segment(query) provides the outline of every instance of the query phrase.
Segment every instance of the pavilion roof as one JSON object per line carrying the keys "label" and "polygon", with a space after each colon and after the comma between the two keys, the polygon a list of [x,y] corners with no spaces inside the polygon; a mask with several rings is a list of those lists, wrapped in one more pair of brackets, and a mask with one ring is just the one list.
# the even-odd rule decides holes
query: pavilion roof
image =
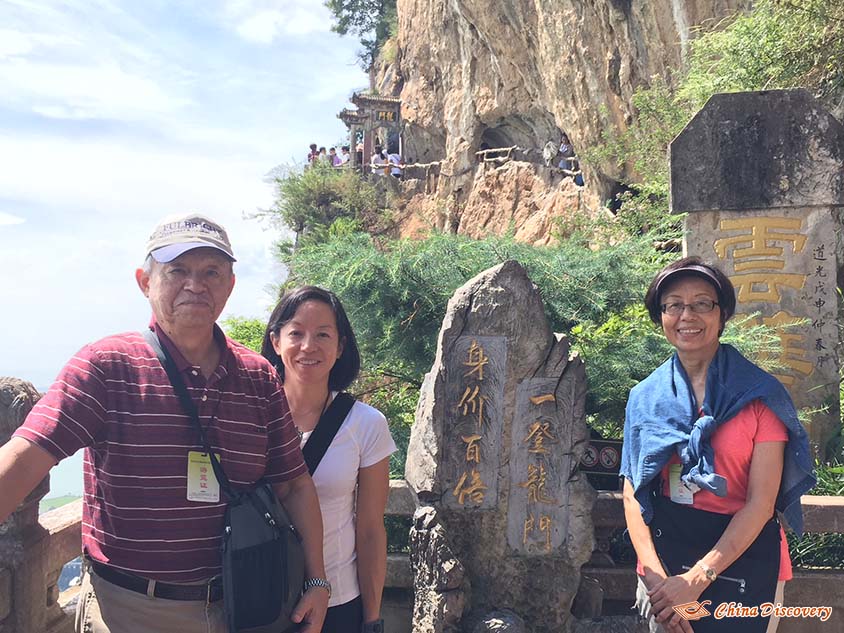
{"label": "pavilion roof", "polygon": [[400,97],[395,97],[375,95],[359,93],[352,93],[351,102],[358,106],[373,105],[392,106],[399,105],[401,101]]}

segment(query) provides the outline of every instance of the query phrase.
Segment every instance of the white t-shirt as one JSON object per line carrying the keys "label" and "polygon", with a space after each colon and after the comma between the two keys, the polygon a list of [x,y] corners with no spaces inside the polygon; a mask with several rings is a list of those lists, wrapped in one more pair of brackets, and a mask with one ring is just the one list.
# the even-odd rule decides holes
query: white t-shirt
{"label": "white t-shirt", "polygon": [[[360,594],[356,564],[354,511],[356,490],[359,469],[374,465],[397,450],[389,431],[386,419],[378,410],[362,402],[356,401],[331,443],[313,476],[321,508],[324,530],[324,558],[327,577],[332,586],[332,594],[328,606],[336,606],[350,601]],[[312,432],[303,433],[302,446],[306,443]]]}
{"label": "white t-shirt", "polygon": [[396,176],[402,175],[402,171],[399,166],[401,163],[401,159],[400,155],[394,153],[388,155],[388,162],[393,166],[391,169],[391,175]]}
{"label": "white t-shirt", "polygon": [[383,158],[377,153],[372,155],[371,162],[371,170],[373,174],[385,175],[389,173],[389,164],[388,159]]}

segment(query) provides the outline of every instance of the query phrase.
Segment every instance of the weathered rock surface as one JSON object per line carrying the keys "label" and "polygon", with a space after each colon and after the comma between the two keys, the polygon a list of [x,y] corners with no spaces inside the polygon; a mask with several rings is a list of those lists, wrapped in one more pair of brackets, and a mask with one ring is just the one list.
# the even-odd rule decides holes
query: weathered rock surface
{"label": "weathered rock surface", "polygon": [[464,567],[455,556],[439,520],[436,509],[430,506],[424,506],[416,509],[410,533],[411,563],[414,576],[414,591],[415,595],[413,611],[414,631],[432,633],[457,631],[462,617],[470,587],[466,580]]}
{"label": "weathered rock surface", "polygon": [[577,620],[572,629],[572,633],[648,633],[648,626],[644,623],[639,622],[637,616],[613,616],[590,619]]}
{"label": "weathered rock surface", "polygon": [[494,611],[484,616],[480,622],[472,628],[472,633],[529,633],[523,619],[511,611]]}
{"label": "weathered rock surface", "polygon": [[715,94],[669,146],[671,174],[671,209],[676,213],[703,211],[797,208],[844,205],[844,127],[805,89]]}
{"label": "weathered rock surface", "polygon": [[[582,360],[570,355],[567,337],[551,333],[537,289],[518,263],[510,261],[478,275],[460,288],[450,300],[439,338],[436,361],[423,386],[411,435],[405,474],[421,501],[435,507],[438,524],[471,584],[471,593],[466,593],[466,612],[473,623],[495,609],[510,609],[524,619],[528,630],[539,633],[568,630],[572,600],[578,589],[580,567],[589,559],[593,546],[591,511],[596,493],[575,469],[588,440],[584,416],[586,386]],[[482,386],[483,410],[461,406],[473,385]],[[469,383],[474,359],[484,363],[483,383]],[[470,470],[484,486],[467,493]],[[470,457],[474,432],[479,439],[476,463]],[[439,631],[414,622],[414,631]]]}
{"label": "weathered rock surface", "polygon": [[23,422],[26,416],[40,398],[40,394],[31,383],[17,378],[0,376],[0,444],[6,443],[10,439],[11,435]]}
{"label": "weathered rock surface", "polygon": [[[507,0],[495,3],[482,0],[398,0],[398,72],[392,69],[389,81],[382,81],[381,89],[401,90],[406,156],[419,163],[444,159],[441,198],[453,193],[468,197],[475,174],[475,153],[484,142],[493,147],[518,146],[540,148],[549,140],[559,141],[561,131],[566,131],[577,149],[597,144],[603,131],[614,125],[623,129],[632,117],[632,94],[655,75],[669,79],[681,65],[681,56],[696,26],[709,25],[751,4],[750,0]],[[606,199],[621,172],[609,164],[586,171],[586,186],[597,203]]]}

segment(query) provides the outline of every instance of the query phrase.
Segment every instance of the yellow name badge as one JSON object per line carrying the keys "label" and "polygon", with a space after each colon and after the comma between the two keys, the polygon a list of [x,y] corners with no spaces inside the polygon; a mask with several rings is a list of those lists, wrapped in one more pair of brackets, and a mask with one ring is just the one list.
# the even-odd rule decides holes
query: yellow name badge
{"label": "yellow name badge", "polygon": [[685,483],[681,480],[682,468],[682,464],[677,464],[669,465],[669,481],[670,497],[673,502],[680,504],[692,505],[694,500],[693,496],[699,489],[698,485]]}
{"label": "yellow name badge", "polygon": [[[213,470],[210,458],[208,453],[197,451],[188,451],[187,489],[187,500],[192,501],[210,503],[220,503],[220,487]],[[219,454],[215,454],[219,461]]]}

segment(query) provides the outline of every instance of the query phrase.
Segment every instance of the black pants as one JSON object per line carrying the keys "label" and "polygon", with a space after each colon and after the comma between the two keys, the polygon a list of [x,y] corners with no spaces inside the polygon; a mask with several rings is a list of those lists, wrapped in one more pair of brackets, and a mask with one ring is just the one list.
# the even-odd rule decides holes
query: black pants
{"label": "black pants", "polygon": [[358,596],[350,601],[339,605],[328,608],[325,620],[322,629],[322,633],[359,633],[363,622],[362,599]]}

